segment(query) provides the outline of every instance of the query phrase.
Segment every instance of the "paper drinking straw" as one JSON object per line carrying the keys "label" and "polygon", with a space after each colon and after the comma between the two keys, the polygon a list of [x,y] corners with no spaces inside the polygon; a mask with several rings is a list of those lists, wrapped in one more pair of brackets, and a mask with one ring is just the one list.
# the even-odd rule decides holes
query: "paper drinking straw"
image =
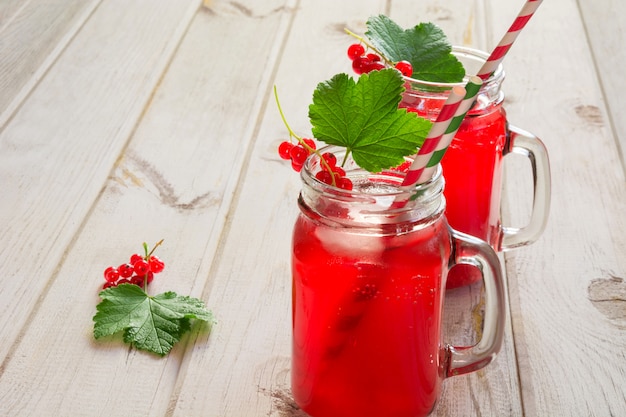
{"label": "paper drinking straw", "polygon": [[421,173],[427,165],[439,142],[445,133],[464,97],[466,92],[465,87],[457,86],[451,90],[449,95],[436,120],[432,126],[422,146],[419,150],[404,179],[401,185],[404,187],[414,185],[418,179]]}
{"label": "paper drinking straw", "polygon": [[467,113],[472,107],[476,101],[476,97],[482,85],[483,81],[478,76],[471,76],[465,86],[466,91],[465,96],[458,107],[445,133],[439,141],[426,166],[415,183],[420,184],[425,182],[432,178],[437,166],[441,160],[459,128]]}
{"label": "paper drinking straw", "polygon": [[479,71],[477,75],[483,80],[488,79],[501,62],[506,54],[521,31],[525,26],[542,2],[544,0],[527,0],[517,17],[498,45],[493,51],[485,63]]}

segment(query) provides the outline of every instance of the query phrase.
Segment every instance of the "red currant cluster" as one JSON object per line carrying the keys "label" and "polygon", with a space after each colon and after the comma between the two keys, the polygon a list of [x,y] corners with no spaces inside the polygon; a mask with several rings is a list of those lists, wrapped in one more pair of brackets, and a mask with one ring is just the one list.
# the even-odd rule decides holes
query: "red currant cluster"
{"label": "red currant cluster", "polygon": [[138,254],[133,254],[130,258],[129,263],[122,264],[117,267],[107,267],[104,272],[105,283],[103,289],[116,286],[123,283],[127,283],[136,285],[142,287],[144,286],[144,282],[148,284],[152,282],[155,273],[159,273],[163,271],[165,265],[163,261],[156,256],[152,255],[144,257]]}
{"label": "red currant cluster", "polygon": [[316,173],[315,178],[326,184],[335,186],[345,190],[353,190],[353,183],[346,175],[345,170],[341,167],[336,165],[337,160],[335,154],[326,151],[321,157],[323,161],[320,161],[321,170]]}
{"label": "red currant cluster", "polygon": [[[352,62],[352,67],[355,73],[358,74],[368,73],[375,70],[380,70],[386,67],[382,61],[381,56],[375,53],[366,53],[365,47],[361,44],[353,44],[349,46],[347,53]],[[407,61],[399,61],[393,66],[406,77],[411,77],[413,70],[412,65]]]}
{"label": "red currant cluster", "polygon": [[306,138],[302,140],[303,143],[294,144],[288,141],[285,141],[280,144],[278,148],[278,152],[281,158],[287,160],[291,160],[292,167],[296,172],[300,172],[308,156],[316,150],[316,143],[311,139]]}
{"label": "red currant cluster", "polygon": [[[342,189],[351,190],[353,186],[352,181],[347,177],[344,169],[336,165],[337,160],[335,155],[329,151],[321,155],[322,160],[320,163],[322,169],[314,176],[320,181],[326,184],[335,186]],[[304,163],[310,154],[316,152],[316,144],[312,139],[304,138],[301,143],[295,144],[288,141],[283,141],[278,148],[278,152],[281,158],[287,160],[291,160],[292,167],[296,172],[300,172]]]}

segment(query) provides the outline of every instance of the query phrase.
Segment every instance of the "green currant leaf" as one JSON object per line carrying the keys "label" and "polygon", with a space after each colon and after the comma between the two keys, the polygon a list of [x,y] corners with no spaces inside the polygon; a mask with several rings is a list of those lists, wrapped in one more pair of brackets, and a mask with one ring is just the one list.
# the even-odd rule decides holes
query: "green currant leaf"
{"label": "green currant leaf", "polygon": [[452,48],[443,31],[433,23],[422,23],[406,31],[388,17],[383,15],[370,17],[366,23],[368,29],[365,33],[372,45],[376,48],[392,62],[405,60],[411,63],[413,70],[412,78],[427,81],[448,83],[461,82],[465,74],[463,66],[451,52]]}
{"label": "green currant leaf", "polygon": [[129,284],[122,284],[115,287],[108,288],[99,293],[102,300],[97,306],[97,314],[93,317],[94,323],[94,335],[96,339],[122,331],[124,332],[124,341],[133,345],[138,349],[145,350],[164,356],[170,351],[175,343],[179,341],[183,334],[190,329],[190,319],[197,319],[205,321],[212,321],[212,314],[205,307],[201,300],[185,296],[179,296],[173,292],[167,292],[153,297],[149,296],[138,286]]}
{"label": "green currant leaf", "polygon": [[401,164],[404,156],[412,155],[423,142],[431,127],[431,122],[403,109],[398,109],[405,83],[401,75],[396,69],[386,69],[361,75],[357,82],[346,74],[338,74],[328,81],[319,84],[313,94],[313,102],[309,107],[309,116],[312,126],[312,134],[318,139],[330,145],[344,146],[359,166],[367,171],[376,172]]}

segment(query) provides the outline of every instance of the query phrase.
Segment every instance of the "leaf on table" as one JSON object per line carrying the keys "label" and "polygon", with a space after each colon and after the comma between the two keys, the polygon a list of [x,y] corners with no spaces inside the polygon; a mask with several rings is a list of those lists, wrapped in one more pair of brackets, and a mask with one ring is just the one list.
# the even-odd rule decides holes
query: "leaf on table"
{"label": "leaf on table", "polygon": [[436,25],[430,22],[419,24],[412,28],[405,30],[387,16],[380,15],[369,18],[366,24],[368,29],[365,34],[374,46],[392,62],[405,60],[411,63],[413,70],[412,78],[427,81],[448,83],[461,82],[466,73],[460,61],[451,53],[452,47],[443,31]]}
{"label": "leaf on table", "polygon": [[400,73],[394,69],[386,69],[361,75],[357,82],[346,74],[338,74],[331,79],[319,84],[313,94],[313,102],[309,107],[309,116],[312,126],[312,132],[315,138],[331,145],[344,146],[361,168],[371,172],[376,172],[399,165],[404,162],[403,156],[413,155],[422,144],[432,125],[430,121],[398,108],[404,88],[404,81]]}
{"label": "leaf on table", "polygon": [[183,334],[190,329],[190,319],[196,319],[206,321],[212,321],[212,313],[205,308],[203,301],[186,296],[180,296],[173,292],[168,292],[154,296],[148,296],[139,286],[128,284],[122,284],[115,287],[108,288],[100,293],[102,300],[97,306],[97,314],[93,317],[94,323],[94,335],[96,339],[123,331],[125,342],[130,343],[139,349],[149,351],[164,357],[170,351],[175,343],[179,341]]}

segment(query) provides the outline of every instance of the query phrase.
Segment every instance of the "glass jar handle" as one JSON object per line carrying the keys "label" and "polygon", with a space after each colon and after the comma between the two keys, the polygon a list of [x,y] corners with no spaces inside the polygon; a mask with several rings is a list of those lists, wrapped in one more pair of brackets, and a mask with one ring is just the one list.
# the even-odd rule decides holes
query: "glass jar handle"
{"label": "glass jar handle", "polygon": [[478,268],[481,272],[485,295],[484,316],[482,336],[476,345],[460,347],[447,345],[445,365],[446,377],[464,374],[475,371],[484,367],[494,359],[502,344],[505,321],[505,298],[502,273],[500,264],[497,254],[486,242],[466,234],[452,230],[453,253],[451,257],[451,266],[459,264],[466,264]]}
{"label": "glass jar handle", "polygon": [[508,125],[508,148],[505,153],[513,153],[526,156],[531,162],[533,181],[533,199],[532,210],[529,222],[525,227],[517,228],[502,226],[501,230],[502,236],[500,250],[505,251],[532,243],[542,234],[546,226],[550,207],[551,189],[551,179],[548,155],[546,147],[538,137],[513,125]]}

